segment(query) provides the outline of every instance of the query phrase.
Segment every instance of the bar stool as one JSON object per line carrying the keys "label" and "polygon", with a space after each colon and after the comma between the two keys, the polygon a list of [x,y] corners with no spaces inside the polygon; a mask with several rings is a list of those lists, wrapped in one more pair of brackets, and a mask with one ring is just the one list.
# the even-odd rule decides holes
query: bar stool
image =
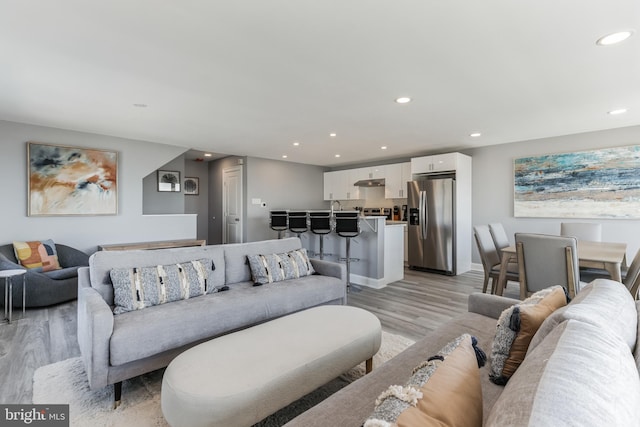
{"label": "bar stool", "polygon": [[353,290],[358,290],[358,288],[350,284],[350,263],[353,261],[359,261],[359,259],[350,257],[350,242],[352,237],[356,237],[360,234],[359,215],[359,211],[339,211],[334,212],[335,222],[335,231],[340,236],[346,238],[346,257],[339,260],[341,261],[345,260],[346,264],[347,281],[346,279],[347,293],[353,288]]}
{"label": "bar stool", "polygon": [[270,213],[270,228],[278,232],[278,239],[282,239],[282,232],[288,229],[287,210],[271,210]]}
{"label": "bar stool", "polygon": [[296,233],[298,238],[300,238],[301,234],[308,231],[307,215],[307,211],[289,211],[288,216],[289,230],[294,233]]}
{"label": "bar stool", "polygon": [[[315,234],[319,235],[320,243],[320,253],[314,253],[314,255],[319,255],[320,259],[324,259],[324,235],[328,234],[332,231],[331,216],[331,211],[314,211],[309,213],[310,231]],[[331,253],[326,255],[332,255]]]}

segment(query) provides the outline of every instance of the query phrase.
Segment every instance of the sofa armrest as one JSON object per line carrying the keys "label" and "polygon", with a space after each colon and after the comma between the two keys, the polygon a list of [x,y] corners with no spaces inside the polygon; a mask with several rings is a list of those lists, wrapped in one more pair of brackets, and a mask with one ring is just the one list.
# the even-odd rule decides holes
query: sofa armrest
{"label": "sofa armrest", "polygon": [[310,259],[311,264],[316,272],[321,275],[335,277],[342,280],[346,281],[346,265],[329,261],[317,259]]}
{"label": "sofa armrest", "polygon": [[24,269],[26,268],[23,266],[14,262],[4,255],[0,253],[0,270]]}
{"label": "sofa armrest", "polygon": [[469,296],[468,303],[468,312],[471,312],[497,319],[504,310],[522,301],[519,300],[495,295],[480,293],[473,293]]}
{"label": "sofa armrest", "polygon": [[86,253],[72,247],[60,244],[56,244],[56,250],[58,254],[58,259],[61,266],[62,267],[88,266],[89,265],[88,261],[89,257]]}
{"label": "sofa armrest", "polygon": [[[111,336],[113,332],[114,320],[112,311],[99,293],[84,282],[79,281],[77,313],[78,311],[77,322],[78,328],[77,333],[78,341],[81,353],[88,377],[90,388],[95,389],[108,385],[109,358],[109,345]],[[81,268],[78,276],[85,274],[88,276],[88,268]]]}

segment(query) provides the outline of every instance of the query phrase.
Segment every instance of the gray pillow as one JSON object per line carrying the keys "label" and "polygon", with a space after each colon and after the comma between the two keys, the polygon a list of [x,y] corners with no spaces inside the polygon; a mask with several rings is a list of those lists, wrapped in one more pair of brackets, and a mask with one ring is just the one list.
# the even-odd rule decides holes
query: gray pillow
{"label": "gray pillow", "polygon": [[202,259],[175,264],[145,267],[123,268],[111,269],[110,274],[114,290],[114,314],[118,314],[175,301],[199,296],[218,291],[215,287],[208,288],[208,281],[209,273],[213,267],[213,261],[209,259]]}
{"label": "gray pillow", "polygon": [[261,285],[310,275],[315,273],[315,272],[310,262],[305,247],[291,252],[277,254],[257,255],[247,255],[248,260],[252,275],[252,279],[256,285]]}

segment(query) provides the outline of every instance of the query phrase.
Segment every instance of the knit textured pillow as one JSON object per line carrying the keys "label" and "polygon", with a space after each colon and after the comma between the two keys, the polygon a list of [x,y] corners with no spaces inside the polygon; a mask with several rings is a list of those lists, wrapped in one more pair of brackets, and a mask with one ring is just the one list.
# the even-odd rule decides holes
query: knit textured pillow
{"label": "knit textured pillow", "polygon": [[202,259],[169,265],[160,265],[147,267],[119,268],[110,270],[110,275],[114,290],[114,314],[119,314],[179,300],[191,298],[218,291],[215,287],[208,288],[208,277],[213,268],[213,261],[209,259]]}
{"label": "knit textured pillow", "polygon": [[498,320],[496,327],[496,332],[492,347],[491,355],[490,378],[495,384],[504,385],[515,372],[524,359],[531,340],[546,318],[559,308],[564,306],[569,302],[564,287],[554,286],[535,293],[523,301],[503,311]]}
{"label": "knit textured pillow", "polygon": [[487,358],[482,350],[477,347],[477,340],[468,334],[464,334],[448,344],[436,355],[416,367],[410,379],[404,386],[392,385],[378,397],[374,411],[366,421],[363,427],[420,426],[481,426],[483,417],[482,391],[481,391],[479,367],[483,366]]}
{"label": "knit textured pillow", "polygon": [[307,255],[306,248],[296,250],[285,253],[261,255],[263,254],[247,256],[254,284],[261,285],[311,275],[315,272]]}
{"label": "knit textured pillow", "polygon": [[13,241],[14,252],[17,260],[25,268],[44,272],[56,270],[61,268],[59,264],[55,243],[51,239],[40,241],[29,241],[25,242]]}

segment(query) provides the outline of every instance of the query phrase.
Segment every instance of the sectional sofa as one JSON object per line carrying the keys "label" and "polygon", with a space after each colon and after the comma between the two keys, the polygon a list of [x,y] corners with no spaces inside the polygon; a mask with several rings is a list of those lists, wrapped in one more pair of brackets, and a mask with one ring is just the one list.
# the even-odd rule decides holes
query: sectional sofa
{"label": "sectional sofa", "polygon": [[[167,366],[173,358],[188,348],[207,340],[288,314],[319,305],[332,304],[346,304],[346,274],[344,265],[327,261],[310,259],[314,274],[254,287],[248,259],[249,255],[285,253],[302,249],[300,239],[295,238],[248,243],[171,249],[97,252],[89,258],[89,267],[79,268],[78,297],[78,341],[91,388],[95,389],[115,384],[115,402],[120,400],[121,381]],[[112,281],[113,273],[161,265],[167,272],[171,265],[184,265],[195,260],[207,260],[206,294],[115,314],[114,286]]]}
{"label": "sectional sofa", "polygon": [[[327,426],[360,427],[373,412],[376,398],[391,385],[403,385],[412,375],[412,370],[423,361],[436,354],[448,343],[465,332],[477,337],[479,346],[489,355],[489,362],[480,370],[482,422],[484,426],[640,426],[640,347],[638,343],[638,310],[640,306],[621,283],[599,278],[583,288],[569,304],[553,312],[542,324],[532,338],[523,361],[505,386],[495,384],[489,380],[492,347],[498,318],[503,311],[519,301],[494,295],[471,294],[468,304],[468,312],[443,325],[371,373],[344,388],[288,423],[286,427],[314,427]],[[471,406],[457,407],[452,403],[442,410],[451,414],[468,411]]]}

